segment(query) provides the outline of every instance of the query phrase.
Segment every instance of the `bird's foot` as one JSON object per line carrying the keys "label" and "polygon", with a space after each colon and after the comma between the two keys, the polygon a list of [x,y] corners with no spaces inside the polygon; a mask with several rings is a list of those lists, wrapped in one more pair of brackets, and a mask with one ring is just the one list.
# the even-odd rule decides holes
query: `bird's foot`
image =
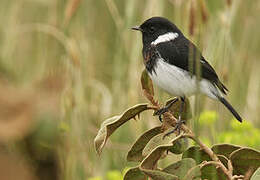
{"label": "bird's foot", "polygon": [[157,116],[155,115],[159,116],[159,119],[161,123],[162,121],[162,115],[169,110],[172,105],[176,102],[177,102],[178,99],[177,98],[173,100],[168,104],[164,107],[160,109],[153,113],[155,114],[152,115]]}
{"label": "bird's foot", "polygon": [[176,123],[175,128],[164,135],[163,138],[165,138],[165,137],[170,135],[176,131],[177,129],[179,134],[180,134],[181,126],[181,125],[185,123],[185,120],[178,119],[178,121]]}
{"label": "bird's foot", "polygon": [[162,115],[166,112],[167,112],[169,108],[164,107],[160,109],[155,112],[154,115],[160,116],[159,117],[160,122],[162,122]]}

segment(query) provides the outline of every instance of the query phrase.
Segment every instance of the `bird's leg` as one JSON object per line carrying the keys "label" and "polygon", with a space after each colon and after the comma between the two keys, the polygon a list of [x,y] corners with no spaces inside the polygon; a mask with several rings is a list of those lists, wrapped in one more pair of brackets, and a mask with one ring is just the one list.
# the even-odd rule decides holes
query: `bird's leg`
{"label": "bird's leg", "polygon": [[174,129],[171,131],[165,134],[164,137],[169,135],[173,133],[177,130],[178,130],[180,134],[180,128],[183,123],[185,123],[185,120],[182,120],[181,117],[183,112],[185,100],[185,97],[181,97],[181,101],[179,113],[179,116]]}
{"label": "bird's leg", "polygon": [[174,99],[168,104],[162,108],[158,110],[154,113],[154,115],[158,115],[159,117],[159,119],[162,123],[162,115],[169,110],[170,107],[176,102],[177,102],[178,99],[176,98]]}

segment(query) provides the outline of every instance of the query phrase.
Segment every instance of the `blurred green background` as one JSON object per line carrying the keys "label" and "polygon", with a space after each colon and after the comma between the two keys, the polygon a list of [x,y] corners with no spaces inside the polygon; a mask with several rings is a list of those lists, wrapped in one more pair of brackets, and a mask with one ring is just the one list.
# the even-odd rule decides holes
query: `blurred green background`
{"label": "blurred green background", "polygon": [[[163,16],[173,21],[202,51],[204,56],[216,70],[221,79],[230,91],[228,99],[246,121],[242,124],[237,123],[226,109],[219,103],[204,97],[190,97],[194,118],[190,124],[197,132],[205,143],[210,145],[221,142],[232,143],[260,149],[260,59],[260,20],[260,1],[245,0],[142,0],[9,0],[1,0],[0,5],[0,110],[0,169],[1,173],[0,179],[86,179],[99,180],[103,179],[116,180],[121,178],[121,173],[127,167],[136,165],[126,162],[126,154],[131,145],[138,136],[147,129],[159,124],[157,117],[152,117],[152,112],[145,112],[138,121],[131,121],[115,132],[109,141],[103,153],[100,157],[95,153],[93,141],[103,120],[113,115],[119,114],[129,107],[142,102],[147,102],[141,92],[140,76],[143,69],[141,50],[141,34],[131,31],[130,27],[141,24],[145,20],[153,16]],[[162,102],[166,101],[170,96],[156,88],[156,97]],[[161,163],[166,164],[171,160],[167,159]]]}

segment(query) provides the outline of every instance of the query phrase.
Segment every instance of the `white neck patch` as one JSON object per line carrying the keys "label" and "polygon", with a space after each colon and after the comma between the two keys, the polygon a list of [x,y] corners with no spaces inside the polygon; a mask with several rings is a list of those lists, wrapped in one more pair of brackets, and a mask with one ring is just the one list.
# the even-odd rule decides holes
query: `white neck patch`
{"label": "white neck patch", "polygon": [[168,33],[161,35],[155,40],[150,44],[152,45],[156,45],[160,43],[171,41],[177,38],[179,35],[178,33],[168,32],[170,33]]}

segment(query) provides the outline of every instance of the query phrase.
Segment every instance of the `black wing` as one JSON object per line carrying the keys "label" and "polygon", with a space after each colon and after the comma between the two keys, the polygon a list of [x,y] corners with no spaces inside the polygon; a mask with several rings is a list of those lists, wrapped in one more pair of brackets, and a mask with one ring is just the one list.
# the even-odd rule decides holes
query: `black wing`
{"label": "black wing", "polygon": [[220,81],[215,71],[212,67],[205,59],[202,55],[200,51],[198,50],[194,44],[184,37],[183,36],[167,43],[161,43],[157,45],[157,48],[160,53],[161,57],[167,61],[170,64],[174,65],[183,69],[190,72],[191,74],[196,75],[196,71],[200,68],[200,77],[201,77],[208,80],[214,84],[216,86],[225,94],[226,94],[227,89]]}

